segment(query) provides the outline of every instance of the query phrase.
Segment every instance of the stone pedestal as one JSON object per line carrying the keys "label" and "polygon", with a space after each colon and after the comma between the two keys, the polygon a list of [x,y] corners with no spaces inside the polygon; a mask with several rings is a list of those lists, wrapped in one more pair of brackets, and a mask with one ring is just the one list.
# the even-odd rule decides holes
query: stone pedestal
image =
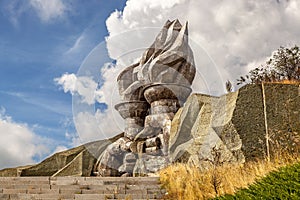
{"label": "stone pedestal", "polygon": [[166,83],[159,83],[157,84],[152,84],[146,87],[144,91],[144,96],[147,101],[151,106],[149,115],[145,118],[145,127],[151,127],[160,129],[161,137],[161,142],[163,147],[168,144],[169,133],[170,131],[171,122],[174,116],[177,111],[184,103],[191,92],[191,88],[187,86],[183,85]]}
{"label": "stone pedestal", "polygon": [[[144,88],[144,96],[146,100],[150,105],[151,103],[151,111],[155,110],[156,105],[157,106],[161,108],[167,104],[172,105],[174,106],[175,102],[176,102],[177,109],[182,106],[191,92],[191,88],[189,86],[170,83],[157,83],[153,84],[150,84]],[[173,108],[171,105],[169,109]],[[178,110],[174,110],[175,112]],[[162,112],[164,111],[159,111]]]}
{"label": "stone pedestal", "polygon": [[[170,134],[171,122],[174,116],[177,111],[185,101],[191,92],[190,88],[186,86],[174,84],[152,84],[145,88],[144,92],[144,96],[147,101],[151,106],[149,115],[146,117],[144,126],[146,127],[135,137],[135,140],[140,140],[144,141],[144,147],[139,152],[139,157],[134,172],[135,174],[156,172],[159,169],[158,164],[162,166],[166,166],[169,162],[168,155],[168,148],[169,138]],[[154,129],[157,132],[153,132]]]}
{"label": "stone pedestal", "polygon": [[149,104],[145,101],[125,101],[127,102],[123,102],[116,105],[115,108],[125,120],[126,122],[125,127],[125,131],[124,136],[132,140],[133,140],[138,133],[143,129],[145,116],[147,115],[149,108]]}

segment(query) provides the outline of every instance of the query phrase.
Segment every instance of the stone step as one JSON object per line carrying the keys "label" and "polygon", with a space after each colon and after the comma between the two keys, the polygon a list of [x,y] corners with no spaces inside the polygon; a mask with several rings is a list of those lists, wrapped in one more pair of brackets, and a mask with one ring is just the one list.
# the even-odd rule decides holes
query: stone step
{"label": "stone step", "polygon": [[0,200],[17,200],[38,199],[42,200],[67,199],[80,199],[84,200],[95,199],[128,199],[126,200],[135,199],[161,199],[166,191],[160,186],[158,177],[0,177]]}
{"label": "stone step", "polygon": [[48,177],[0,177],[0,185],[11,184],[19,184],[19,185],[23,184],[27,184],[36,185],[45,184],[49,185],[50,178]]}
{"label": "stone step", "polygon": [[3,184],[0,183],[0,189],[50,189],[50,184],[27,184],[21,183],[23,184],[12,182],[11,183]]}
{"label": "stone step", "polygon": [[36,180],[36,178],[29,179],[26,177],[11,178],[11,179],[0,177],[0,186],[12,186],[18,187],[18,185],[30,185],[35,186],[40,185],[44,186],[49,185],[106,185],[125,184],[129,184],[133,185],[135,184],[142,185],[146,185],[159,184],[159,182],[158,178],[153,178],[131,177],[122,177],[118,178],[114,177],[104,177],[100,178],[96,177],[57,177],[44,179]]}
{"label": "stone step", "polygon": [[149,194],[145,195],[139,194],[8,194],[0,194],[0,199],[3,200],[39,200],[63,200],[61,199],[68,200],[72,200],[76,199],[85,200],[99,200],[104,199],[102,200],[114,199],[123,200],[121,199],[132,200],[141,199],[145,200],[154,199],[162,199],[162,195]]}

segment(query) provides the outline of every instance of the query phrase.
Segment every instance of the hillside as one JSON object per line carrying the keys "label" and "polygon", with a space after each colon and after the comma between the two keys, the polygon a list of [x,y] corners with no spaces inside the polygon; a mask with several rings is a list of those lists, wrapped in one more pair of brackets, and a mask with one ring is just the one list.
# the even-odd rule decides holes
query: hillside
{"label": "hillside", "polygon": [[265,177],[255,183],[251,185],[246,189],[239,190],[236,194],[232,195],[227,195],[216,198],[216,199],[221,200],[227,200],[242,199],[246,200],[262,199],[299,199],[300,195],[300,162],[297,163],[290,166],[280,168],[278,171],[274,171],[269,174]]}

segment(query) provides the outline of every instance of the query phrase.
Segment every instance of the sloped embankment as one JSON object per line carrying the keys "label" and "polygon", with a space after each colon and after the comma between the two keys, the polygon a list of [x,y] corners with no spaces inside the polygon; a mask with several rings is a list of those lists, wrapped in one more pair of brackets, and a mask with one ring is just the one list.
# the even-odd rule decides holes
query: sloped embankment
{"label": "sloped embankment", "polygon": [[294,165],[283,167],[276,171],[272,172],[265,177],[255,183],[251,185],[246,189],[239,190],[236,194],[232,195],[227,195],[216,198],[216,199],[221,200],[245,199],[299,199],[300,195],[300,161]]}

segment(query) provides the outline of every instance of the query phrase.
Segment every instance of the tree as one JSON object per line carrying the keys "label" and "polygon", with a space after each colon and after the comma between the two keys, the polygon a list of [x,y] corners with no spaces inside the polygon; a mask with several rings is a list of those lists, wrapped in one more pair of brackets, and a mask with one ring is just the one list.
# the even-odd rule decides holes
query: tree
{"label": "tree", "polygon": [[246,83],[258,84],[264,82],[280,82],[285,80],[292,81],[300,81],[300,50],[298,46],[296,46],[289,48],[285,47],[281,47],[276,51],[274,53],[270,59],[264,64],[250,71],[249,74],[239,77],[241,78],[236,80],[238,81],[237,85],[241,84]]}

